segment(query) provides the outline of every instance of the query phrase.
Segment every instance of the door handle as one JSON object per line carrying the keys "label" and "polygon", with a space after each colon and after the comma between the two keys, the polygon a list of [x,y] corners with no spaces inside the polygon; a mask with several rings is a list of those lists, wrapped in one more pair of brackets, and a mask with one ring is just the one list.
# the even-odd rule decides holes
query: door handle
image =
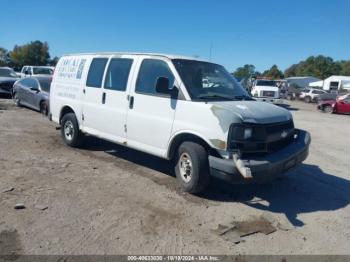
{"label": "door handle", "polygon": [[106,98],[106,94],[107,93],[103,92],[102,97],[102,104],[105,104]]}
{"label": "door handle", "polygon": [[134,96],[130,96],[129,99],[129,108],[132,109],[133,109],[134,101]]}

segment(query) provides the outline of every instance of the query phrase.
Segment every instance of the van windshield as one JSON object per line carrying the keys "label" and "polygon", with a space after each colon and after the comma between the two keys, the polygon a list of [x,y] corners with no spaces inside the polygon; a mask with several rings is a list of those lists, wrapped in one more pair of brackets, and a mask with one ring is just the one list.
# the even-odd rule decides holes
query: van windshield
{"label": "van windshield", "polygon": [[193,100],[231,100],[253,100],[250,96],[229,72],[222,66],[207,62],[183,59],[173,59],[172,61],[182,80],[185,85],[188,92],[192,99]]}

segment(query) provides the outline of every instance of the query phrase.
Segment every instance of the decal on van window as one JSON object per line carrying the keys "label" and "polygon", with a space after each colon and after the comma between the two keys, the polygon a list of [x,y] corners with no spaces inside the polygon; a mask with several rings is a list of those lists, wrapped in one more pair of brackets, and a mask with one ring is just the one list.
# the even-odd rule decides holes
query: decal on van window
{"label": "decal on van window", "polygon": [[80,62],[76,76],[76,79],[81,79],[82,74],[84,66],[85,65],[86,59],[82,59]]}

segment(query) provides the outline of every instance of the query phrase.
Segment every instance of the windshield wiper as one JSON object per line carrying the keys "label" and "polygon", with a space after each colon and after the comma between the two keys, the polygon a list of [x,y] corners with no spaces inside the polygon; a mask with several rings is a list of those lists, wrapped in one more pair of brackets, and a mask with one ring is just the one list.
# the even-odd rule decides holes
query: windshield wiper
{"label": "windshield wiper", "polygon": [[233,100],[236,98],[232,97],[219,95],[215,94],[216,95],[200,95],[196,97],[199,99],[209,99],[213,98],[214,99],[218,98],[228,100]]}
{"label": "windshield wiper", "polygon": [[241,95],[239,96],[234,96],[235,99],[240,100],[255,100],[251,97],[246,95]]}

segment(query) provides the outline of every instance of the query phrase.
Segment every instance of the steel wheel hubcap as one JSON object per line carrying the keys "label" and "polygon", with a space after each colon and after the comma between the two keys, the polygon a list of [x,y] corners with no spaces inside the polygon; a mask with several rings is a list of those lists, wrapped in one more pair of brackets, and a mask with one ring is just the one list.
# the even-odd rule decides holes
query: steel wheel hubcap
{"label": "steel wheel hubcap", "polygon": [[179,163],[180,169],[180,174],[183,181],[187,183],[191,181],[193,169],[192,166],[192,161],[190,157],[187,153],[182,153],[180,157]]}
{"label": "steel wheel hubcap", "polygon": [[66,123],[65,121],[64,128],[64,133],[67,140],[72,140],[74,135],[74,130],[73,123],[71,121],[67,121]]}

